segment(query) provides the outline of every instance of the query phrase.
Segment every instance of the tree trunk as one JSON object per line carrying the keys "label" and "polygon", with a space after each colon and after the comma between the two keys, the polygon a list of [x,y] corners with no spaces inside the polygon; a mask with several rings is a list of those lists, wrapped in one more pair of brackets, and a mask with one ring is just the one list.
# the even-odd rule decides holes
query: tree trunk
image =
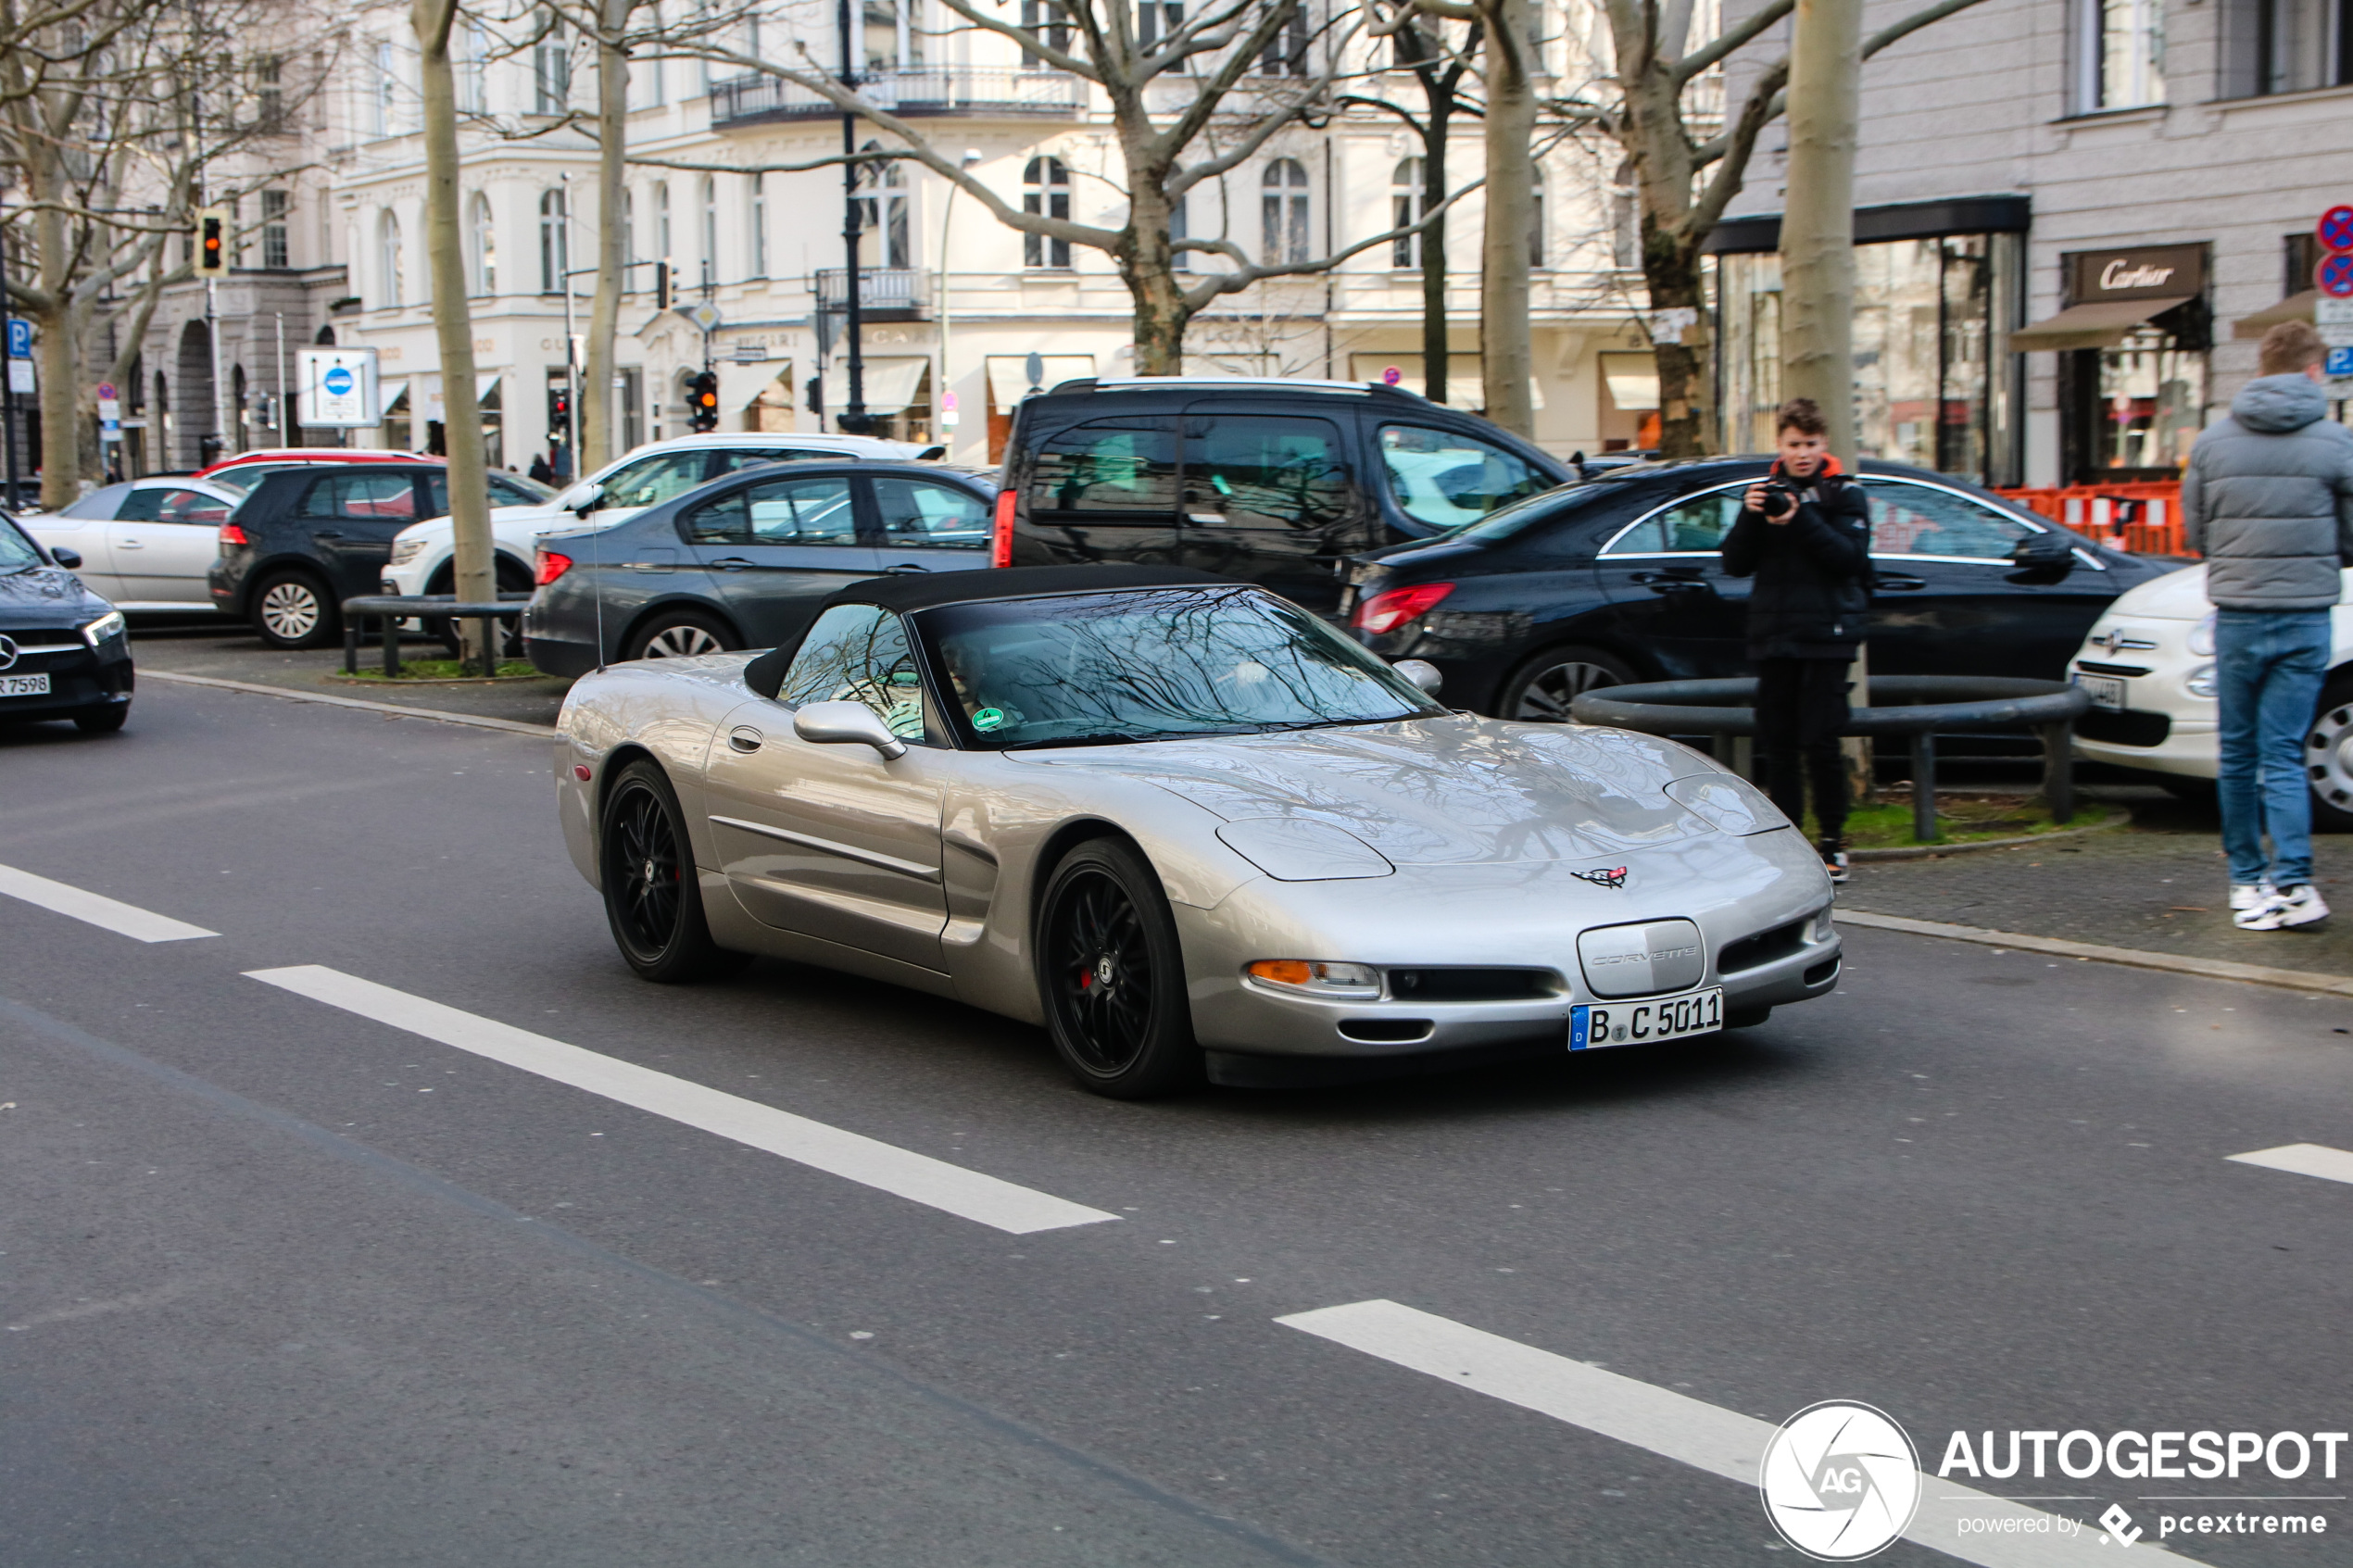
{"label": "tree trunk", "polygon": [[1789,150],[1784,216],[1781,223],[1783,383],[1785,396],[1807,396],[1818,403],[1829,422],[1831,449],[1852,471],[1856,459],[1853,400],[1852,312],[1854,283],[1853,183],[1857,129],[1862,0],[1799,0],[1794,18],[1788,104]]}
{"label": "tree trunk", "polygon": [[1533,140],[1538,109],[1533,83],[1530,0],[1483,0],[1488,55],[1485,136],[1487,181],[1482,269],[1482,354],[1486,416],[1496,424],[1524,437],[1532,436],[1529,236],[1535,222]]}
{"label": "tree trunk", "polygon": [[[1421,235],[1423,317],[1422,338],[1427,397],[1435,402],[1446,403],[1449,345],[1446,295],[1447,247],[1446,219],[1443,215]],[[1447,194],[1446,148],[1453,106],[1452,94],[1430,94],[1428,118],[1423,132],[1425,178],[1422,216],[1443,201]]]}
{"label": "tree trunk", "polygon": [[582,431],[578,475],[585,477],[619,455],[613,432],[618,397],[613,385],[618,374],[616,345],[621,299],[627,280],[624,184],[628,61],[620,45],[632,8],[632,0],[599,0],[598,74],[598,273],[589,315],[585,360],[585,382],[581,397]]}
{"label": "tree trunk", "polygon": [[[40,309],[28,312],[39,327],[37,405],[42,416],[42,507],[54,513],[78,498],[81,458],[76,403],[77,373],[65,216],[52,205],[34,218],[40,285],[45,302]],[[34,198],[54,204],[67,199],[66,184],[55,151],[44,150],[33,158],[32,187]]]}
{"label": "tree trunk", "polygon": [[[457,0],[412,0],[411,21],[420,47],[420,81],[426,169],[424,232],[442,379],[450,511],[455,543],[455,591],[459,601],[486,602],[496,598],[496,576],[486,484],[486,457],[475,399],[476,383],[459,219],[459,167],[453,70],[447,44]],[[479,646],[479,621],[459,624],[468,661],[478,659],[484,674],[496,673],[497,646]]]}
{"label": "tree trunk", "polygon": [[1133,302],[1134,371],[1139,376],[1173,376],[1182,374],[1184,332],[1193,312],[1176,272],[1170,224],[1171,204],[1165,194],[1166,169],[1130,158],[1134,185],[1129,251],[1114,257]]}
{"label": "tree trunk", "polygon": [[1646,210],[1642,219],[1642,262],[1652,312],[1652,346],[1659,382],[1661,458],[1669,459],[1707,456],[1713,445],[1713,377],[1712,338],[1699,243],[1686,233],[1663,232]]}

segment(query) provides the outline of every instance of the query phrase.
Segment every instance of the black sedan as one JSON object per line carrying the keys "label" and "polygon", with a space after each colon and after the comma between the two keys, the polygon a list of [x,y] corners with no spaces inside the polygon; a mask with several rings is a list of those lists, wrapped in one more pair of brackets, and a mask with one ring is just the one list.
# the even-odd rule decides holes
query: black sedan
{"label": "black sedan", "polygon": [[130,711],[134,674],[124,619],[107,601],[89,592],[70,571],[82,563],[77,552],[62,549],[48,555],[9,519],[0,516],[0,722],[71,719],[82,731],[99,733],[120,730]]}
{"label": "black sedan", "polygon": [[[1443,672],[1448,700],[1491,716],[1561,721],[1579,691],[1621,682],[1744,675],[1747,581],[1727,576],[1718,553],[1748,486],[1766,472],[1769,458],[1742,457],[1640,465],[1511,505],[1452,533],[1357,558],[1346,606],[1352,630],[1384,657],[1426,659]],[[2064,680],[2068,660],[2108,604],[2122,592],[2181,564],[2106,550],[1966,482],[1902,465],[1865,462],[1877,582],[1869,640],[1870,669],[1878,674],[1985,674]]]}
{"label": "black sedan", "polygon": [[989,567],[994,483],[985,476],[937,465],[867,460],[855,463],[799,462],[745,470],[700,486],[605,529],[540,536],[535,594],[522,618],[526,656],[542,671],[570,677],[611,662],[773,646],[798,635],[828,595],[860,578]]}

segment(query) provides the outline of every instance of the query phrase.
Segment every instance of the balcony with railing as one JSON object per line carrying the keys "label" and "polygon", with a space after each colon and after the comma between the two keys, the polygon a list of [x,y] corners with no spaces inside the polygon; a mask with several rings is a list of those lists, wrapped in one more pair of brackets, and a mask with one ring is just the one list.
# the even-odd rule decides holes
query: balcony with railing
{"label": "balcony with railing", "polygon": [[[1083,82],[1064,71],[951,67],[885,68],[861,76],[857,90],[870,102],[904,119],[957,116],[1074,119],[1083,106]],[[773,76],[756,73],[712,82],[710,92],[711,124],[715,128],[834,117],[842,113],[838,107],[808,88]]]}
{"label": "balcony with railing", "polygon": [[[861,318],[867,322],[912,321],[929,319],[931,288],[928,273],[921,269],[869,268],[860,269]],[[813,275],[820,311],[842,315],[847,309],[847,269],[819,269]]]}

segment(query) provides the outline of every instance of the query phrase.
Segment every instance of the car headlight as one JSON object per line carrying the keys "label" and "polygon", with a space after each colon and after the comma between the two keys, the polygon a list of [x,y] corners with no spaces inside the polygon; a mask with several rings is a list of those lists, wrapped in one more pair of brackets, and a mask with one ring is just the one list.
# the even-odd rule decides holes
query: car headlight
{"label": "car headlight", "polygon": [[[2216,652],[2216,615],[2210,611],[2194,628],[2188,639],[2189,649],[2195,656],[2210,657]],[[2211,695],[2210,691],[2198,695]]]}
{"label": "car headlight", "polygon": [[127,623],[123,615],[119,611],[110,611],[82,625],[79,632],[88,646],[95,650],[104,640],[126,633]]}
{"label": "car headlight", "polygon": [[1833,907],[1826,906],[1817,913],[1812,922],[1810,939],[1813,943],[1818,944],[1830,940],[1834,931]]}
{"label": "car headlight", "polygon": [[2199,666],[2184,679],[2184,688],[2191,696],[2203,699],[2213,699],[2217,692],[2216,673],[2217,667],[2212,662]]}
{"label": "car headlight", "polygon": [[422,539],[412,539],[403,538],[395,540],[389,562],[395,566],[405,565],[413,560],[424,551],[427,543]]}
{"label": "car headlight", "polygon": [[1381,978],[1378,970],[1357,963],[1290,960],[1272,960],[1251,962],[1246,971],[1251,978],[1290,991],[1335,999],[1376,1000],[1381,996]]}

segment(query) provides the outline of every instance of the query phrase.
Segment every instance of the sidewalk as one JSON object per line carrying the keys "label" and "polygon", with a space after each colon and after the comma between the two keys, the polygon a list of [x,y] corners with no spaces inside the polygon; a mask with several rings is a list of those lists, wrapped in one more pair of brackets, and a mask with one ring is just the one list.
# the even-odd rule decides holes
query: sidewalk
{"label": "sidewalk", "polygon": [[2058,842],[1926,859],[1857,866],[1838,901],[1846,909],[2124,947],[2353,976],[2353,835],[2316,834],[2315,881],[2338,914],[2314,927],[2278,933],[2245,933],[2232,927],[2227,904],[2228,879],[2214,809],[2185,805],[2152,787],[2094,785],[2085,794],[2131,807],[2133,825]]}
{"label": "sidewalk", "polygon": [[[339,679],[344,662],[341,647],[285,653],[267,647],[246,628],[176,621],[132,627],[132,649],[136,669],[214,677],[383,703],[553,725],[571,681],[557,677],[489,684],[352,682]],[[406,658],[445,658],[447,653],[439,644],[417,640],[403,645]],[[376,646],[371,642],[362,646],[362,668],[382,667]]]}

